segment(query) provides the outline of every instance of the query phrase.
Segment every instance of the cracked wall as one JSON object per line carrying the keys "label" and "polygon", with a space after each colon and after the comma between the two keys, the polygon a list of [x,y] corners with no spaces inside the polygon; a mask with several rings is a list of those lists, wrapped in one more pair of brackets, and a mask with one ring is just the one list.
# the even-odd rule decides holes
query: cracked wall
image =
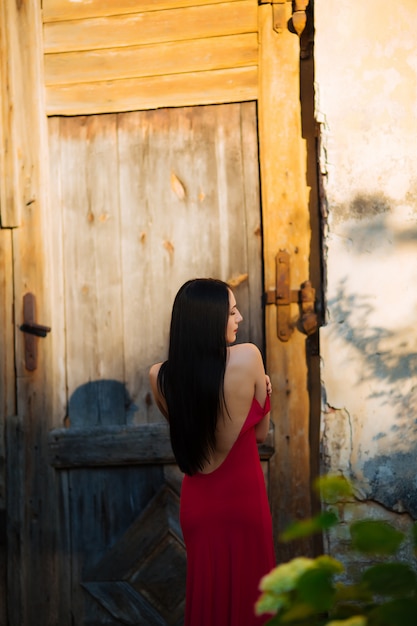
{"label": "cracked wall", "polygon": [[[344,0],[334,3],[315,0],[315,29],[316,116],[321,128],[320,165],[326,221],[324,237],[326,300],[326,323],[320,332],[323,392],[321,447],[323,471],[341,472],[354,481],[356,500],[349,515],[380,517],[384,515],[401,527],[417,518],[417,288],[417,38],[412,24],[417,23],[417,5],[414,0],[406,0],[383,8],[378,1],[354,2]],[[344,542],[335,534],[327,538],[327,549],[337,551]]]}

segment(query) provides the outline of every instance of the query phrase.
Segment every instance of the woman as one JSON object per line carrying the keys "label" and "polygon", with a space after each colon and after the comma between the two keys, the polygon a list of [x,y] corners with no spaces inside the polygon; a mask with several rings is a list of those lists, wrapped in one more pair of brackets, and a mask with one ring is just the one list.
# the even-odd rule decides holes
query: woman
{"label": "woman", "polygon": [[257,626],[266,622],[266,618],[255,617],[254,606],[259,594],[258,589],[260,578],[275,566],[271,518],[262,469],[256,443],[264,441],[269,429],[269,379],[265,374],[261,355],[257,347],[250,343],[234,345],[239,324],[243,319],[237,307],[234,295],[226,283],[213,279],[195,279],[187,282],[181,287],[175,299],[172,312],[168,360],[154,365],[150,371],[150,381],[157,405],[169,421],[172,447],[179,467],[185,473],[181,493],[180,519],[187,551],[187,578],[185,626]]}

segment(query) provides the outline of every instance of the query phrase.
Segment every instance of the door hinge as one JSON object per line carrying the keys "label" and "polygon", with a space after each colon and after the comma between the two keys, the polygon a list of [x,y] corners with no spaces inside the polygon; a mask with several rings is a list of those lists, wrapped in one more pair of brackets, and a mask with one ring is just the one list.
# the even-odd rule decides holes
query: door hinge
{"label": "door hinge", "polygon": [[[265,305],[275,304],[277,307],[277,333],[278,339],[284,342],[289,340],[296,326],[303,334],[310,335],[316,332],[318,328],[318,322],[317,315],[315,311],[315,290],[312,286],[309,280],[302,283],[299,290],[290,288],[290,254],[285,250],[280,250],[276,256],[276,288],[267,291],[264,295],[264,301]],[[295,303],[299,305],[299,317],[294,319],[291,313],[291,304]]]}
{"label": "door hinge", "polygon": [[20,329],[24,334],[25,364],[26,369],[33,372],[37,367],[37,337],[46,337],[47,333],[51,331],[51,328],[46,326],[41,325],[36,322],[36,299],[33,293],[26,293],[23,298],[23,323],[20,327]]}

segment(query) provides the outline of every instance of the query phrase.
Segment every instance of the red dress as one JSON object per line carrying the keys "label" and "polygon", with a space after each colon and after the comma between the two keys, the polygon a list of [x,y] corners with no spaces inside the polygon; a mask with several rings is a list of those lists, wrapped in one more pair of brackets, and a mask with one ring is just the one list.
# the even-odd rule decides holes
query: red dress
{"label": "red dress", "polygon": [[261,577],[275,567],[275,561],[271,517],[264,478],[258,452],[254,427],[271,408],[268,396],[263,409],[254,397],[249,413],[237,439],[223,463],[211,473],[185,476],[182,485],[180,519],[187,551],[187,574],[185,626],[261,626],[272,616],[255,617],[254,605],[260,594],[258,588]]}

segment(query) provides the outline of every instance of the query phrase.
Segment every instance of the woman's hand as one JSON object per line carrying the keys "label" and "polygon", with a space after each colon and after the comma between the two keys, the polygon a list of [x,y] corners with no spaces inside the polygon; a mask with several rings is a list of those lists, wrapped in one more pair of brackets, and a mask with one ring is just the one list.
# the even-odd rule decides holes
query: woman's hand
{"label": "woman's hand", "polygon": [[267,374],[265,375],[266,385],[267,394],[269,397],[272,393],[272,386],[270,378]]}

